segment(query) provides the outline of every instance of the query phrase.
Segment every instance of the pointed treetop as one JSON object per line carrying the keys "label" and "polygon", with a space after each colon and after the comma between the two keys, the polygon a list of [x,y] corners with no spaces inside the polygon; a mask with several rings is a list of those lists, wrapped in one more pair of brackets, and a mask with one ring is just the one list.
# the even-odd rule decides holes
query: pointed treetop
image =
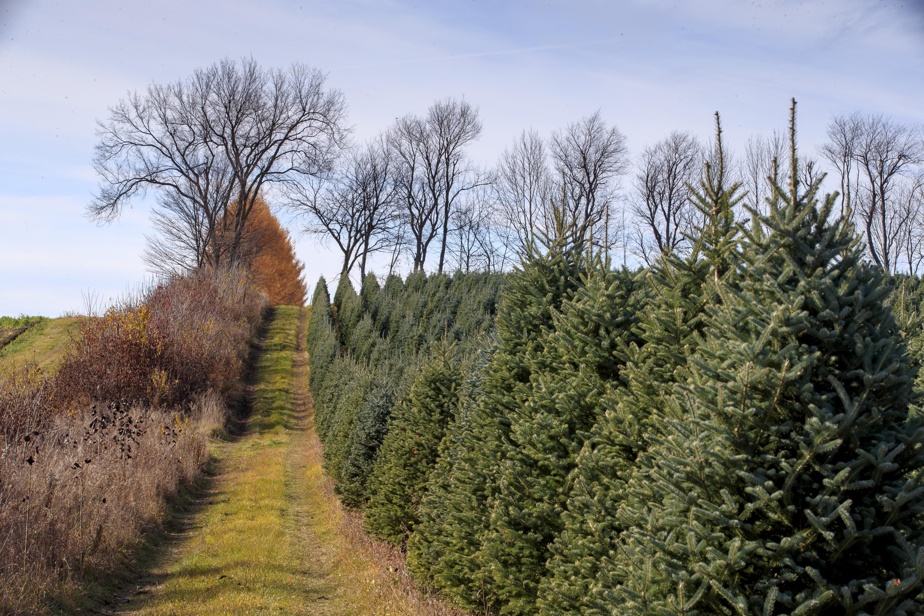
{"label": "pointed treetop", "polygon": [[790,195],[792,199],[795,199],[798,176],[798,164],[796,138],[796,101],[793,97],[791,101],[789,134],[790,132]]}

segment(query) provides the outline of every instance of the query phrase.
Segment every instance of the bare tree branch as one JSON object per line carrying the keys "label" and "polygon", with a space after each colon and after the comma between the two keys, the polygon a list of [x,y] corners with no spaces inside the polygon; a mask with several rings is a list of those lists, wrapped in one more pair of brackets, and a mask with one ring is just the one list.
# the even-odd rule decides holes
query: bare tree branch
{"label": "bare tree branch", "polygon": [[636,198],[630,207],[636,220],[635,242],[637,251],[646,263],[651,264],[661,255],[678,251],[692,228],[695,210],[690,201],[690,186],[696,179],[702,166],[703,148],[691,132],[674,132],[654,146],[645,149],[640,158],[635,180]]}
{"label": "bare tree branch", "polygon": [[561,192],[565,202],[560,204],[567,223],[572,226],[577,234],[608,252],[615,243],[613,228],[615,219],[613,213],[620,176],[627,172],[629,166],[626,140],[616,127],[608,127],[598,111],[591,115],[553,134],[550,145],[551,155],[556,180],[561,181]]}
{"label": "bare tree branch", "polygon": [[331,238],[343,255],[341,274],[347,276],[358,263],[361,278],[365,277],[368,258],[371,254],[391,248],[395,241],[395,233],[398,222],[398,197],[399,191],[397,159],[389,143],[384,137],[379,137],[359,149],[348,150],[342,161],[342,168],[331,174],[323,182],[311,185],[309,191],[300,185],[293,194],[295,207],[308,215],[309,221],[306,231],[324,238]]}
{"label": "bare tree branch", "polygon": [[[147,255],[148,260],[163,259],[168,270],[186,263],[232,265],[238,263],[244,223],[262,190],[271,185],[297,183],[328,168],[344,137],[345,105],[340,91],[324,89],[325,78],[320,72],[297,64],[286,70],[263,71],[251,58],[238,62],[227,60],[196,72],[186,80],[166,85],[153,84],[144,95],[134,93],[111,109],[107,123],[100,123],[93,165],[101,179],[99,189],[87,212],[92,218],[104,221],[116,219],[127,204],[150,188],[159,193],[155,226],[164,236],[154,241]],[[168,255],[174,247],[182,254]],[[214,240],[222,236],[221,246]],[[194,259],[186,252],[195,251]]]}
{"label": "bare tree branch", "polygon": [[495,187],[501,224],[515,239],[514,251],[522,257],[536,247],[540,235],[549,235],[552,227],[550,205],[552,194],[552,184],[544,142],[535,131],[524,131],[510,148],[506,149],[501,156],[495,172]]}

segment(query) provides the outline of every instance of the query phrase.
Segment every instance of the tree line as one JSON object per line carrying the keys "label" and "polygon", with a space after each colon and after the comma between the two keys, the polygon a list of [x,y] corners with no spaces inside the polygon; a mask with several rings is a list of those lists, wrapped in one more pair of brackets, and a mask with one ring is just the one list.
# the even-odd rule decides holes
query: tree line
{"label": "tree line", "polygon": [[[525,129],[491,166],[476,165],[468,150],[484,131],[477,108],[466,100],[447,98],[434,102],[424,113],[403,115],[377,137],[360,144],[351,139],[344,96],[318,70],[297,64],[286,70],[263,70],[253,59],[225,60],[172,84],[157,84],[118,103],[99,127],[94,165],[101,183],[88,212],[97,220],[113,220],[132,199],[150,189],[157,193],[147,259],[154,271],[183,271],[206,265],[238,265],[247,259],[245,225],[259,199],[304,215],[304,230],[337,248],[342,257],[340,273],[364,278],[374,254],[388,262],[388,271],[504,271],[537,245],[538,235],[553,230],[552,202],[587,241],[614,258],[650,265],[662,255],[691,249],[690,233],[702,222],[689,189],[701,181],[703,164],[715,149],[690,132],[677,130],[631,157],[623,133],[596,112],[568,124],[546,137]],[[822,176],[822,163],[829,165],[839,189],[839,214],[849,213],[861,231],[865,256],[887,271],[919,272],[924,256],[924,134],[922,128],[879,114],[857,113],[832,118],[818,159],[805,157],[798,170],[806,185]],[[789,168],[784,136],[777,132],[750,138],[737,162],[726,153],[725,182],[739,181],[750,201],[763,208],[771,194],[766,179],[775,173],[784,181]]]}

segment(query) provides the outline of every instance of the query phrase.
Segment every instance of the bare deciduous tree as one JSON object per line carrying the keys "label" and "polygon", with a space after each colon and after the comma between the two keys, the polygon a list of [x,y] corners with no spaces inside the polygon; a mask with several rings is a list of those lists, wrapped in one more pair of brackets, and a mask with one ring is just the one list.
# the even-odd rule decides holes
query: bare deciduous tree
{"label": "bare deciduous tree", "polygon": [[494,214],[495,196],[488,186],[483,186],[469,193],[468,198],[454,211],[452,231],[450,237],[450,251],[455,260],[457,269],[462,272],[483,271],[491,272],[503,270],[512,255],[512,249],[499,232],[499,225]]}
{"label": "bare deciduous tree", "polygon": [[857,209],[865,228],[868,249],[874,261],[890,273],[899,260],[897,240],[903,232],[903,227],[909,223],[908,217],[898,208],[893,207],[891,194],[895,183],[908,168],[921,162],[921,145],[918,135],[909,127],[892,121],[882,116],[868,116],[863,124],[859,146],[855,153],[856,160],[865,179],[865,193]]}
{"label": "bare deciduous tree", "polygon": [[[427,136],[426,122],[420,118],[412,116],[406,116],[397,120],[389,135],[389,141],[393,146],[399,165],[397,174],[398,194],[403,220],[402,228],[410,233],[410,239],[404,234],[402,245],[413,239],[413,270],[418,271],[423,269],[431,243],[438,233],[440,220],[438,204],[435,200],[429,198],[427,187],[427,177],[425,160],[429,154],[429,140]],[[398,255],[394,255],[393,264],[397,259]]]}
{"label": "bare deciduous tree", "polygon": [[821,146],[820,150],[823,157],[831,163],[838,174],[840,182],[841,216],[852,210],[853,202],[853,196],[859,190],[858,186],[859,176],[856,161],[856,149],[859,143],[863,119],[861,114],[855,113],[850,116],[837,116],[832,120],[827,129],[828,142]]}
{"label": "bare deciduous tree", "polygon": [[780,132],[774,130],[770,136],[758,135],[750,137],[746,143],[741,172],[742,182],[747,191],[745,198],[752,208],[760,212],[766,212],[765,206],[767,198],[773,196],[772,187],[769,180],[774,174],[774,160],[778,167],[785,167],[786,147],[785,140]]}
{"label": "bare deciduous tree", "polygon": [[163,275],[178,275],[195,269],[204,265],[209,253],[207,248],[215,231],[215,226],[210,223],[205,208],[198,207],[195,202],[184,198],[178,193],[171,192],[160,195],[160,206],[151,213],[151,220],[155,233],[146,235],[147,246],[142,257],[150,271]]}
{"label": "bare deciduous tree", "polygon": [[537,246],[538,235],[548,234],[551,229],[550,201],[552,184],[543,139],[534,131],[524,131],[516,140],[512,146],[504,151],[499,160],[495,174],[495,187],[501,222],[503,226],[515,240],[514,250],[519,255],[526,255],[530,249]]}
{"label": "bare deciduous tree", "polygon": [[692,133],[675,131],[654,146],[646,148],[641,155],[635,180],[636,197],[631,206],[636,222],[635,244],[639,254],[649,265],[662,254],[677,252],[692,226],[695,210],[690,201],[690,185],[695,182],[702,166],[703,148]]}
{"label": "bare deciduous tree", "polygon": [[[779,131],[775,130],[770,136],[758,135],[750,137],[745,146],[745,155],[740,164],[739,174],[742,185],[746,188],[745,198],[751,209],[764,214],[767,213],[767,201],[773,196],[773,182],[775,181],[781,186],[789,186],[791,165],[789,161],[790,153],[786,144],[786,140]],[[799,172],[798,182],[806,188],[824,175],[816,160],[803,155],[797,161]]]}
{"label": "bare deciduous tree", "polygon": [[344,102],[341,92],[324,88],[325,77],[318,71],[298,64],[287,70],[263,70],[250,58],[239,63],[229,60],[196,71],[189,79],[170,84],[150,86],[145,94],[134,93],[111,109],[107,123],[100,123],[93,165],[101,179],[98,193],[88,208],[90,217],[104,222],[117,218],[127,203],[150,188],[158,193],[155,226],[162,235],[154,238],[147,260],[163,264],[166,269],[203,265],[233,265],[238,263],[242,233],[247,219],[261,191],[274,184],[298,182],[327,168],[343,137]]}
{"label": "bare deciduous tree", "polygon": [[608,127],[598,112],[553,133],[551,141],[551,155],[555,176],[561,183],[561,192],[565,200],[561,205],[566,221],[578,235],[608,252],[615,243],[615,225],[613,213],[620,177],[629,169],[628,152],[625,138],[615,126]]}
{"label": "bare deciduous tree", "polygon": [[342,166],[321,181],[296,187],[292,197],[294,206],[308,215],[309,221],[305,231],[320,237],[332,239],[344,256],[340,275],[349,275],[355,265],[359,266],[361,279],[365,277],[368,258],[373,253],[390,248],[395,241],[394,232],[397,225],[398,186],[396,158],[387,140],[383,137],[368,143],[362,148],[347,151],[342,160]]}
{"label": "bare deciduous tree", "polygon": [[924,170],[918,170],[908,181],[904,182],[897,192],[895,201],[899,216],[907,221],[899,240],[900,250],[904,258],[904,262],[908,273],[915,276],[919,276],[924,258]]}
{"label": "bare deciduous tree", "polygon": [[447,99],[434,103],[423,118],[410,115],[398,120],[389,135],[400,162],[400,193],[406,217],[407,226],[414,241],[413,267],[415,271],[423,270],[431,242],[438,237],[440,242],[438,272],[444,271],[451,217],[461,195],[486,182],[470,165],[465,154],[465,147],[480,136],[482,128],[476,109],[464,101]]}
{"label": "bare deciduous tree", "polygon": [[[829,141],[822,150],[825,156],[841,172],[841,186],[848,194],[846,205],[851,206],[866,240],[866,248],[873,261],[887,272],[891,272],[902,260],[902,237],[908,234],[907,227],[914,222],[908,211],[895,201],[894,194],[903,177],[924,159],[924,148],[918,131],[913,127],[899,123],[881,115],[864,115],[856,113],[848,117],[836,117],[828,127]],[[856,178],[850,178],[855,168]]]}

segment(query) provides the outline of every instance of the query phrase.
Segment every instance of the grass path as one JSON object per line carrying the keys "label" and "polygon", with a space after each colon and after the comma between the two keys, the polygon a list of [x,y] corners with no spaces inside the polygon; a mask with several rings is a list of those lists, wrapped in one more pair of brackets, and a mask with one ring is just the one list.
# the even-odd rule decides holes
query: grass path
{"label": "grass path", "polygon": [[299,516],[293,478],[301,473],[292,438],[305,429],[305,408],[296,409],[298,382],[305,382],[296,375],[296,359],[304,366],[304,350],[297,350],[299,310],[291,308],[279,308],[271,321],[256,371],[251,420],[245,436],[234,442],[226,443],[216,452],[218,475],[199,520],[152,576],[160,582],[142,594],[145,599],[128,613],[147,614],[326,614],[321,605],[331,593],[320,558],[311,569],[305,566],[300,543],[304,534],[295,530]]}
{"label": "grass path", "polygon": [[145,583],[129,595],[117,613],[147,616],[197,614],[310,614],[316,616],[410,614],[457,614],[432,599],[422,597],[409,584],[398,556],[392,549],[372,542],[360,532],[361,522],[340,507],[323,472],[321,448],[313,427],[307,383],[308,362],[304,346],[304,313],[295,307],[277,308],[268,327],[263,350],[256,367],[252,414],[245,434],[237,440],[221,444],[216,452],[217,475],[193,521],[145,577]]}

